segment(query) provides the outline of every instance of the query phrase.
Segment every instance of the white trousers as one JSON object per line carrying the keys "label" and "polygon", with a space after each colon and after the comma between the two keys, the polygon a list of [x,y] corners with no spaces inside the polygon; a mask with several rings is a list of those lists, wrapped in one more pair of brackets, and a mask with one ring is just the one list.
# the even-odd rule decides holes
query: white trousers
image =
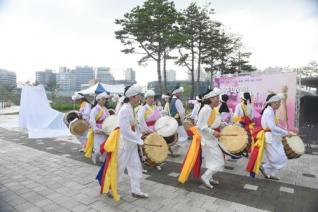
{"label": "white trousers", "polygon": [[119,149],[118,166],[118,176],[119,182],[122,182],[124,177],[124,173],[125,169],[127,169],[129,177],[130,177],[131,191],[133,193],[137,193],[137,194],[141,192],[140,183],[142,176],[142,165],[138,154],[137,145],[134,146],[129,148],[121,148]]}

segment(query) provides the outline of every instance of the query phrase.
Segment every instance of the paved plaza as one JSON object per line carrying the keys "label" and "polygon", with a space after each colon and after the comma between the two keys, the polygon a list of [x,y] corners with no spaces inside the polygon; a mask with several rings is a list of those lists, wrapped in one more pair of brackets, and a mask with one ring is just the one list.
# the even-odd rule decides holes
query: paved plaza
{"label": "paved plaza", "polygon": [[[93,165],[78,152],[79,145],[73,137],[42,139],[28,139],[25,132],[14,128],[10,129],[0,128],[0,141],[1,145],[0,154],[0,212],[13,211],[91,211],[195,211],[205,212],[218,211],[318,211],[318,150],[315,146],[299,159],[289,161],[288,166],[281,173],[281,182],[266,180],[260,176],[254,179],[249,177],[244,170],[246,159],[234,160],[227,160],[224,172],[217,173],[216,177],[221,183],[212,190],[208,190],[197,180],[192,178],[184,185],[178,183],[177,179],[182,158],[169,158],[162,167],[163,171],[158,171],[154,168],[144,167],[149,172],[143,176],[142,189],[149,194],[150,198],[145,200],[133,198],[129,193],[130,189],[128,175],[124,184],[120,184],[119,191],[122,197],[121,201],[116,203],[104,195],[100,195],[98,183],[95,179],[99,166]],[[187,147],[182,150],[185,152]]]}

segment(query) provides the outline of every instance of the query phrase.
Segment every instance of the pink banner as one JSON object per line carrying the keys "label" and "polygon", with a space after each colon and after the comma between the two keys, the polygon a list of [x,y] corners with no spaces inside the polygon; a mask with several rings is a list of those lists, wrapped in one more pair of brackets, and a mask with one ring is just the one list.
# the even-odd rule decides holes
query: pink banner
{"label": "pink banner", "polygon": [[270,92],[279,93],[284,93],[287,98],[286,101],[282,101],[281,106],[276,113],[280,120],[280,126],[290,129],[295,129],[295,119],[296,115],[295,113],[296,101],[297,77],[296,73],[288,72],[290,73],[260,74],[247,75],[243,76],[227,77],[226,76],[217,78],[214,79],[215,87],[219,87],[225,93],[229,95],[229,99],[228,103],[230,108],[234,111],[235,107],[240,101],[240,92],[250,92],[252,97],[252,102],[254,106],[255,121],[257,125],[260,125],[260,121],[261,117],[260,113],[264,105],[267,96]]}

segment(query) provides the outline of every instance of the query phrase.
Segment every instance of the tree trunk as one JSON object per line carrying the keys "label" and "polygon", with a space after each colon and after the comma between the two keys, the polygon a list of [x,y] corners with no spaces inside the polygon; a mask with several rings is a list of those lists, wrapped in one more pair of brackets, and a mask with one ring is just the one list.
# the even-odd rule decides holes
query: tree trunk
{"label": "tree trunk", "polygon": [[166,50],[164,50],[163,64],[163,68],[164,82],[164,92],[167,93],[167,78],[166,63],[166,59],[167,61],[166,56]]}
{"label": "tree trunk", "polygon": [[191,99],[193,99],[194,95],[195,82],[194,69],[194,58],[195,60],[194,56],[195,58],[194,51],[194,44],[192,39],[191,48],[192,59],[191,64],[191,82],[192,86],[191,95]]}
{"label": "tree trunk", "polygon": [[198,61],[197,76],[197,91],[196,89],[197,96],[200,92],[200,76],[201,72],[200,74],[201,70],[201,42],[199,42],[198,53]]}
{"label": "tree trunk", "polygon": [[162,89],[162,85],[161,70],[161,44],[159,43],[158,51],[157,66],[158,82],[158,83],[160,94],[161,96],[163,93]]}
{"label": "tree trunk", "polygon": [[211,62],[210,66],[211,64],[210,76],[211,84],[210,85],[212,90],[213,86],[213,82],[214,84],[213,79],[213,70],[214,66],[213,65],[214,61],[212,55],[211,58]]}

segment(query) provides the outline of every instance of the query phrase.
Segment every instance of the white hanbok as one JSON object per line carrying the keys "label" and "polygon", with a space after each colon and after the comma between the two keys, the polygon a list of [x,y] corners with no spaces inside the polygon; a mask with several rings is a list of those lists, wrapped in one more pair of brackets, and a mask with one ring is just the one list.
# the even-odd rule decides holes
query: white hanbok
{"label": "white hanbok", "polygon": [[244,114],[244,112],[241,105],[243,103],[240,103],[236,105],[235,110],[233,116],[234,117],[241,117],[248,116],[250,120],[253,120],[254,116],[254,109],[252,105],[253,104],[247,103],[246,107],[247,109],[247,114]]}
{"label": "white hanbok", "polygon": [[194,105],[194,107],[191,113],[190,118],[194,120],[196,124],[198,118],[198,114],[201,107],[201,103],[197,101],[196,101]]}
{"label": "white hanbok", "polygon": [[[109,116],[109,113],[106,107],[101,107],[98,103],[91,111],[90,115],[90,119],[89,121],[90,125],[94,132],[94,143],[93,150],[94,154],[99,154],[100,152],[100,145],[106,140],[107,136],[103,133],[97,133],[95,132],[99,129],[102,129],[102,123],[106,117],[107,116]],[[103,115],[96,121],[96,117],[101,110],[102,110]]]}
{"label": "white hanbok", "polygon": [[141,138],[141,134],[138,130],[136,126],[136,122],[135,115],[133,108],[130,103],[125,103],[120,110],[119,114],[120,140],[118,162],[118,176],[119,182],[123,182],[124,172],[126,168],[130,177],[131,189],[131,193],[137,193],[137,194],[141,192],[140,185],[140,181],[142,177],[142,167],[140,159],[138,153],[138,145],[144,144]]}
{"label": "white hanbok", "polygon": [[199,113],[198,117],[197,126],[200,132],[201,136],[201,142],[205,168],[206,166],[207,170],[202,176],[207,181],[211,179],[214,173],[219,171],[223,171],[224,167],[224,157],[222,152],[218,145],[218,139],[213,134],[215,129],[219,128],[221,124],[221,118],[220,114],[217,114],[213,123],[209,127],[208,120],[210,115],[212,111],[211,105],[204,105]]}
{"label": "white hanbok", "polygon": [[[188,137],[188,136],[183,126],[183,125],[179,126],[178,127],[178,141],[177,145],[180,146],[181,146],[187,141]],[[175,106],[178,113],[179,114],[181,123],[183,123],[183,122],[185,118],[185,110],[183,106],[182,101],[179,99],[177,99],[175,102]],[[177,98],[176,96],[173,96],[173,98]]]}
{"label": "white hanbok", "polygon": [[276,176],[279,170],[283,168],[287,163],[288,159],[285,153],[283,144],[282,143],[282,136],[286,136],[288,135],[288,131],[281,128],[275,123],[275,113],[272,107],[268,106],[265,110],[262,116],[261,120],[262,128],[271,130],[271,132],[266,132],[265,135],[265,142],[266,140],[264,155],[263,160],[264,164],[263,165],[264,171],[268,174],[272,176]]}
{"label": "white hanbok", "polygon": [[[82,119],[89,123],[91,109],[91,105],[87,102],[82,102],[83,106],[81,105],[79,112],[79,113],[82,117]],[[83,148],[84,148],[84,146],[87,140],[87,138],[88,128],[85,132],[78,136],[76,136],[77,138],[80,142]]]}

